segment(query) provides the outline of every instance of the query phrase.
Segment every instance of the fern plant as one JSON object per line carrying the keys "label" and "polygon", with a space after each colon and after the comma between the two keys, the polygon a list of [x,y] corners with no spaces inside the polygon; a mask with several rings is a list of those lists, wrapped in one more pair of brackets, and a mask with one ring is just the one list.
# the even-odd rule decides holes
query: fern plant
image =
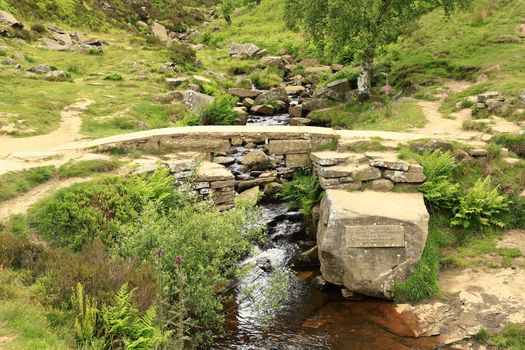
{"label": "fern plant", "polygon": [[142,317],[132,300],[132,291],[130,291],[127,284],[124,284],[115,297],[115,306],[104,306],[102,313],[105,343],[105,349],[148,350],[153,350],[166,343],[171,336],[171,332],[163,330],[156,326],[157,313],[154,307],[149,308]]}
{"label": "fern plant", "polygon": [[428,181],[433,181],[439,178],[449,178],[453,175],[456,165],[454,157],[450,151],[443,153],[438,149],[430,153],[426,153],[422,155],[420,160],[423,167],[423,171]]}
{"label": "fern plant", "polygon": [[291,208],[300,209],[303,214],[310,214],[313,208],[321,199],[323,193],[319,183],[317,177],[311,175],[305,171],[299,171],[295,173],[292,181],[283,184],[283,190],[279,197],[284,200],[290,202]]}
{"label": "fern plant", "polygon": [[486,227],[497,227],[501,228],[505,226],[503,218],[509,210],[509,201],[507,197],[498,193],[498,188],[492,187],[490,177],[483,179],[479,179],[469,191],[466,195],[461,198],[458,205],[453,209],[454,217],[451,222],[451,226],[460,226],[464,228],[477,227],[481,228]]}

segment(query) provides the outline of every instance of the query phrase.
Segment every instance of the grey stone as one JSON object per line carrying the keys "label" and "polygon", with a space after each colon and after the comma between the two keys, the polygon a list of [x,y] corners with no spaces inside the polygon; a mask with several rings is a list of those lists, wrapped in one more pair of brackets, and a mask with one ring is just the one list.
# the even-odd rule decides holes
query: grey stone
{"label": "grey stone", "polygon": [[52,71],[51,66],[47,64],[40,64],[30,68],[28,71],[32,73],[40,74],[44,74],[48,73]]}
{"label": "grey stone", "polygon": [[294,106],[290,106],[288,112],[291,118],[300,118],[302,117],[303,109],[302,105],[298,105]]}
{"label": "grey stone", "polygon": [[477,100],[478,103],[485,103],[487,100],[497,98],[501,96],[501,93],[496,91],[489,91],[478,95]]}
{"label": "grey stone", "polygon": [[242,99],[249,98],[254,99],[252,98],[257,98],[261,93],[258,91],[248,89],[238,88],[231,88],[227,91],[230,95],[238,97]]}
{"label": "grey stone", "polygon": [[67,76],[65,72],[60,70],[54,70],[56,71],[51,71],[45,74],[45,78],[46,80],[55,81],[59,81],[67,79]]}
{"label": "grey stone", "polygon": [[286,163],[286,167],[291,169],[296,168],[302,168],[311,166],[311,162],[310,157],[308,153],[303,153],[305,154],[286,154],[285,159]]}
{"label": "grey stone", "polygon": [[261,48],[256,45],[252,43],[247,43],[243,44],[233,43],[230,48],[230,56],[241,59],[254,58],[258,58],[262,57],[266,54],[266,50]]}
{"label": "grey stone", "polygon": [[311,124],[312,122],[310,119],[306,118],[299,117],[295,117],[290,120],[290,126],[306,126]]}
{"label": "grey stone", "polygon": [[349,192],[337,190],[328,190],[323,198],[321,205],[321,216],[317,236],[322,275],[327,282],[346,287],[350,292],[390,299],[394,298],[394,285],[405,280],[416,267],[425,246],[428,232],[428,214],[421,193],[385,193],[368,191],[362,192]]}
{"label": "grey stone", "polygon": [[418,166],[410,166],[410,169],[408,171],[388,170],[383,171],[383,177],[392,181],[395,183],[421,183],[425,181],[426,177],[422,171],[422,168]]}
{"label": "grey stone", "polygon": [[226,166],[227,166],[231,165],[235,163],[235,159],[231,157],[227,157],[221,156],[219,157],[215,157],[213,161],[216,163]]}
{"label": "grey stone", "polygon": [[261,150],[256,150],[251,151],[243,157],[241,158],[240,163],[252,169],[257,167],[259,170],[265,170],[258,167],[262,166],[267,169],[270,162],[270,158]]}
{"label": "grey stone", "polygon": [[25,26],[15,18],[11,13],[1,10],[0,11],[0,24],[4,24],[17,28],[21,29]]}
{"label": "grey stone", "polygon": [[184,101],[190,110],[191,109],[193,112],[198,113],[209,106],[214,102],[214,97],[197,92],[196,91],[188,90],[184,95]]}
{"label": "grey stone", "polygon": [[466,152],[471,156],[476,157],[484,157],[488,155],[488,151],[486,149],[480,148],[476,148],[478,149],[470,149]]}
{"label": "grey stone", "polygon": [[274,110],[273,106],[269,105],[257,105],[251,108],[252,113],[266,115],[270,115],[274,114]]}
{"label": "grey stone", "polygon": [[308,112],[310,112],[316,110],[324,109],[330,107],[332,103],[329,99],[323,98],[316,98],[309,101],[307,101],[302,104],[303,108],[303,111]]}
{"label": "grey stone", "polygon": [[285,89],[283,88],[275,88],[270,90],[263,93],[256,97],[255,102],[256,105],[270,103],[268,102],[282,101],[288,103],[289,103],[290,100],[288,95]]}
{"label": "grey stone", "polygon": [[389,192],[393,190],[394,186],[393,182],[387,179],[379,179],[371,182],[371,184],[370,189],[374,191],[383,192]]}
{"label": "grey stone", "polygon": [[329,83],[325,87],[329,89],[340,94],[345,94],[352,89],[348,80],[349,79],[340,79]]}
{"label": "grey stone", "polygon": [[157,22],[154,21],[152,24],[151,30],[156,37],[162,41],[168,41],[169,39],[169,37],[165,27],[161,24]]}
{"label": "grey stone", "polygon": [[263,186],[267,184],[272,183],[276,181],[276,177],[266,177],[264,178],[259,178],[251,180],[241,181],[239,182],[238,187],[238,192],[242,192],[253,187],[259,186]]}

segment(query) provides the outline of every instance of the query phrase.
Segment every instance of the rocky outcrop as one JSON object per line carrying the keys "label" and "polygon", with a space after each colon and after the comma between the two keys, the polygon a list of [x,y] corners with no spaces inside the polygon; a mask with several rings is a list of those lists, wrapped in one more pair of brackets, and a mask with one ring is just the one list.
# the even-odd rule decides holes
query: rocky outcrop
{"label": "rocky outcrop", "polygon": [[18,29],[21,29],[25,26],[15,18],[11,13],[4,11],[0,10],[0,24],[3,24],[11,26]]}
{"label": "rocky outcrop", "polygon": [[255,101],[254,101],[256,105],[260,105],[269,103],[273,103],[277,101],[282,101],[288,103],[289,103],[290,99],[285,89],[283,88],[275,88],[261,94],[256,97]]}
{"label": "rocky outcrop", "polygon": [[343,286],[351,292],[382,298],[390,299],[394,298],[394,285],[405,280],[416,267],[425,246],[428,232],[428,213],[421,193],[385,193],[369,191],[361,192],[349,192],[337,190],[328,190],[323,198],[321,205],[321,217],[317,237],[322,276],[329,282]]}
{"label": "rocky outcrop", "polygon": [[151,29],[153,33],[159,40],[164,41],[168,41],[169,39],[169,37],[166,28],[161,24],[157,22],[153,22],[152,25]]}
{"label": "rocky outcrop", "polygon": [[212,96],[206,95],[192,90],[188,90],[184,95],[184,101],[189,109],[196,113],[201,111],[209,106],[213,103],[214,99]]}
{"label": "rocky outcrop", "polygon": [[233,43],[230,48],[230,56],[234,58],[243,59],[256,58],[260,58],[267,54],[267,50],[263,49],[252,43],[247,43],[243,44]]}

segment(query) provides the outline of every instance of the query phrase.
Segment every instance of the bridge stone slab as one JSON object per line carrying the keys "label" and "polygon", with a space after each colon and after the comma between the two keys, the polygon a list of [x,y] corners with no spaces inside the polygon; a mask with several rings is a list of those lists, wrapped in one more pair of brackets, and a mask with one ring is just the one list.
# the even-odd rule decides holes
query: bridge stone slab
{"label": "bridge stone slab", "polygon": [[355,293],[390,299],[394,298],[394,285],[406,279],[415,269],[424,249],[428,233],[428,222],[429,216],[421,193],[389,193],[369,191],[359,192],[350,192],[338,190],[327,190],[321,204],[321,215],[317,235],[322,275],[327,281],[342,286]]}

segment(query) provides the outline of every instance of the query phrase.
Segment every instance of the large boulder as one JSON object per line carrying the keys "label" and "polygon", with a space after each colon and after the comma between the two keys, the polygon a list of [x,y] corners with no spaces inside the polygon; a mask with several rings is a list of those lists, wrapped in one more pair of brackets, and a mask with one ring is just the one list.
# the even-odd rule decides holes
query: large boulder
{"label": "large boulder", "polygon": [[321,215],[317,236],[322,275],[328,281],[334,284],[343,286],[354,293],[389,299],[394,298],[394,285],[405,280],[415,269],[424,249],[428,233],[428,222],[429,216],[421,193],[389,193],[368,191],[362,192],[350,192],[339,190],[327,190],[321,204]]}
{"label": "large boulder", "polygon": [[230,88],[228,91],[229,94],[233,96],[237,97],[241,99],[250,98],[254,98],[258,97],[261,93],[257,91],[249,89],[239,88]]}
{"label": "large boulder", "polygon": [[166,28],[161,24],[157,22],[153,22],[152,25],[151,29],[153,33],[156,37],[162,41],[168,41],[169,39],[169,37]]}
{"label": "large boulder", "polygon": [[243,44],[233,43],[230,48],[230,56],[241,59],[256,58],[260,58],[265,55],[267,51],[263,49],[252,43],[247,43]]}
{"label": "large boulder", "polygon": [[290,99],[285,89],[283,88],[274,88],[259,95],[255,100],[255,104],[257,105],[261,105],[269,103],[272,103],[276,101],[282,101],[288,103],[289,103]]}
{"label": "large boulder", "polygon": [[214,102],[214,97],[200,93],[192,90],[188,90],[184,95],[184,101],[189,109],[195,113],[199,113],[200,112],[209,106]]}
{"label": "large boulder", "polygon": [[15,28],[17,28],[21,29],[25,26],[15,18],[11,13],[4,11],[0,10],[0,24],[3,24],[11,26]]}

